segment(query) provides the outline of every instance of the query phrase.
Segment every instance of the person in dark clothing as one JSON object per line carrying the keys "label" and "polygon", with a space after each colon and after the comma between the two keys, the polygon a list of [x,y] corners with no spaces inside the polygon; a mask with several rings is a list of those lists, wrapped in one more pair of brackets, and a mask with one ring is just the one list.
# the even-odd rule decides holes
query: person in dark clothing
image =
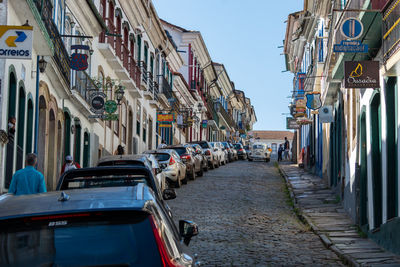
{"label": "person in dark clothing", "polygon": [[282,161],[282,153],[284,150],[282,146],[282,144],[280,144],[278,150],[278,162],[281,161]]}
{"label": "person in dark clothing", "polygon": [[288,140],[287,141],[287,137],[285,137],[284,150],[284,159],[286,160],[290,160],[289,152],[290,148],[290,144]]}
{"label": "person in dark clothing", "polygon": [[119,145],[117,148],[116,155],[124,155],[124,147],[121,146],[123,145]]}

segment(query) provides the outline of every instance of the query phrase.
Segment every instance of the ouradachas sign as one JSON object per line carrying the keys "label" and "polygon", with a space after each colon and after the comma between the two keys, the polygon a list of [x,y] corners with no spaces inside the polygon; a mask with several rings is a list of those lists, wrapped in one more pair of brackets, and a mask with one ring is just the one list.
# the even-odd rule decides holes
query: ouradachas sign
{"label": "ouradachas sign", "polygon": [[346,61],[345,64],[344,70],[345,88],[380,88],[379,69],[379,61]]}

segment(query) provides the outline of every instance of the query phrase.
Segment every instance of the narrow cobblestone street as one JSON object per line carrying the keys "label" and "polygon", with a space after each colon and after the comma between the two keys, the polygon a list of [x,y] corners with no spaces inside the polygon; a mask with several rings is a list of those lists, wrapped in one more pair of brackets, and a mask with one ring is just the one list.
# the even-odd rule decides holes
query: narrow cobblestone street
{"label": "narrow cobblestone street", "polygon": [[199,226],[199,235],[192,240],[191,247],[199,256],[199,260],[206,266],[282,266],[295,265],[320,266],[325,265],[334,266],[341,265],[341,262],[335,254],[324,247],[320,239],[298,220],[290,206],[290,202],[285,192],[285,184],[273,163],[238,161],[209,172],[177,190],[178,197],[168,203],[174,211],[175,220],[188,219],[195,221]]}

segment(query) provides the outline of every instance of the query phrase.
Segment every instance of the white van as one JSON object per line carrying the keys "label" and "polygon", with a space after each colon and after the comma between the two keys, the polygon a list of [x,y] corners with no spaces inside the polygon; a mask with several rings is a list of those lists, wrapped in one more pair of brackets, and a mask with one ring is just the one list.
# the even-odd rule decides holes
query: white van
{"label": "white van", "polygon": [[257,160],[264,160],[267,162],[269,162],[270,161],[271,151],[265,143],[256,142],[250,145],[250,152],[248,156],[248,160],[250,161]]}

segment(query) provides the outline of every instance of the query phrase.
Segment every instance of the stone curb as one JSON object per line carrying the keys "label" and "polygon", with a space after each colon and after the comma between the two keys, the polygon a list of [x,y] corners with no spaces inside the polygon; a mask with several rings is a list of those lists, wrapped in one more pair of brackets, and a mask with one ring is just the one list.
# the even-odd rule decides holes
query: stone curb
{"label": "stone curb", "polygon": [[294,203],[294,207],[297,211],[296,214],[301,221],[311,228],[312,232],[318,235],[325,247],[332,251],[341,259],[343,263],[353,267],[357,267],[361,265],[352,257],[351,257],[338,248],[336,246],[326,235],[320,232],[318,228],[307,215],[303,213],[302,207],[298,204],[297,199],[292,186],[285,172],[278,163],[277,167],[281,175],[285,180],[290,196]]}

